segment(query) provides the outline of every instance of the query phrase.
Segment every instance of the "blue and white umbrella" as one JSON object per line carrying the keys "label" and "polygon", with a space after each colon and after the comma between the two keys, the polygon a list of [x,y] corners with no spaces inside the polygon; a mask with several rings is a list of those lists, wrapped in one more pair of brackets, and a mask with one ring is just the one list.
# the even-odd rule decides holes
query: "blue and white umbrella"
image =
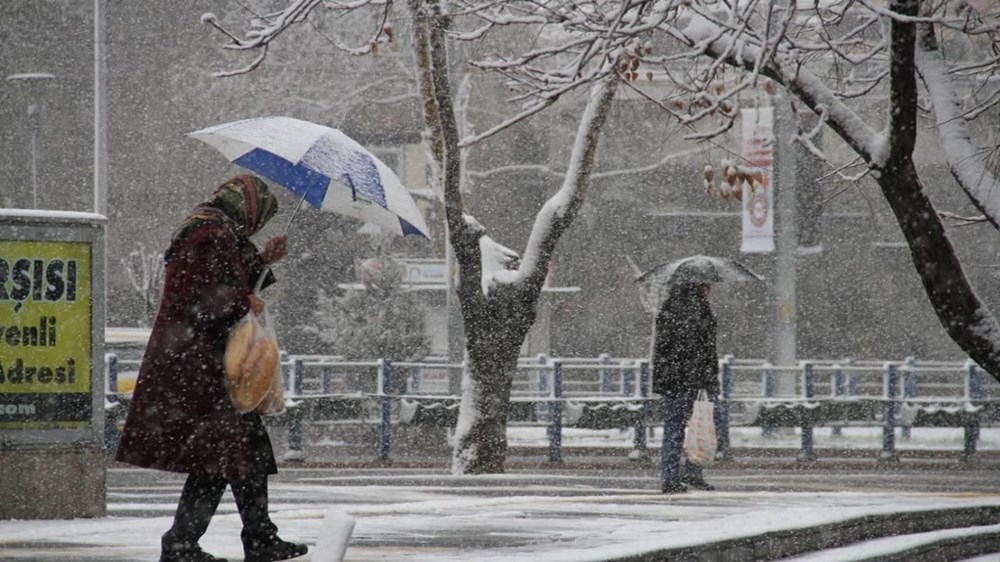
{"label": "blue and white umbrella", "polygon": [[302,120],[286,117],[262,117],[222,124],[192,132],[189,136],[203,141],[217,149],[232,162],[285,187],[316,208],[357,218],[399,235],[414,235],[429,238],[428,230],[422,214],[407,190],[392,170],[358,143],[338,130]]}

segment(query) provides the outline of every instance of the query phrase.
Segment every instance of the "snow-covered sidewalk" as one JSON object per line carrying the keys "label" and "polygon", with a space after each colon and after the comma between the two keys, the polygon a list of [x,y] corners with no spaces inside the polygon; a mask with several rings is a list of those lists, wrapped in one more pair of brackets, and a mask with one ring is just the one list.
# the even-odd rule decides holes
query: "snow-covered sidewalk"
{"label": "snow-covered sidewalk", "polygon": [[[1000,495],[969,493],[747,491],[722,483],[719,491],[667,496],[649,488],[649,482],[620,472],[602,480],[599,474],[521,473],[494,476],[456,477],[429,471],[372,473],[298,469],[285,472],[272,486],[272,513],[285,538],[315,545],[324,532],[323,518],[331,507],[354,516],[356,523],[345,561],[518,561],[575,562],[617,559],[665,550],[715,548],[738,554],[741,548],[760,548],[762,544],[777,544],[774,537],[785,537],[795,544],[810,544],[810,529],[864,518],[866,529],[943,510],[985,511],[995,521],[1000,511]],[[157,560],[159,537],[168,526],[181,481],[178,477],[131,469],[114,469],[109,474],[109,516],[98,520],[0,521],[0,560],[31,560],[146,561]],[[243,556],[239,543],[240,521],[228,493],[202,544],[210,553],[238,560]]]}

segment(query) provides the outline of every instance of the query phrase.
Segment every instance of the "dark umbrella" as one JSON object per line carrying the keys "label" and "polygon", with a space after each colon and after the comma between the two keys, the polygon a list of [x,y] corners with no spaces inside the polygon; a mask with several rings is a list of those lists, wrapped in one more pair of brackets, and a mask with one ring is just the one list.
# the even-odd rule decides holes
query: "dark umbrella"
{"label": "dark umbrella", "polygon": [[656,323],[655,318],[660,305],[666,299],[672,286],[679,284],[706,284],[736,281],[759,281],[765,278],[741,263],[732,259],[701,255],[695,255],[663,263],[637,276],[634,282],[646,284],[647,289],[642,297],[644,306],[654,314],[652,330],[650,357],[653,353],[652,348],[655,342]]}
{"label": "dark umbrella", "polygon": [[694,255],[663,263],[641,274],[634,281],[638,283],[645,283],[648,288],[648,305],[655,311],[666,296],[671,286],[678,284],[702,284],[739,281],[761,281],[763,277],[736,260],[704,255]]}
{"label": "dark umbrella", "polygon": [[664,263],[640,275],[636,280],[637,282],[658,280],[670,284],[680,284],[689,283],[698,284],[731,281],[763,280],[764,278],[741,263],[732,259],[701,255],[695,255]]}

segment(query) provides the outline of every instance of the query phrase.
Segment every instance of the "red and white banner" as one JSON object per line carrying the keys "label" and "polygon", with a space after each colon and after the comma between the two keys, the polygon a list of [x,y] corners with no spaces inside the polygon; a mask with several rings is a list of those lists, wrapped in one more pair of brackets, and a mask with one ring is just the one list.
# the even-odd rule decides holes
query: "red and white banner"
{"label": "red and white banner", "polygon": [[742,109],[742,149],[743,165],[754,167],[762,171],[763,181],[752,189],[745,182],[742,188],[742,238],[741,253],[766,253],[774,251],[774,196],[773,192],[774,130],[774,118],[773,107]]}

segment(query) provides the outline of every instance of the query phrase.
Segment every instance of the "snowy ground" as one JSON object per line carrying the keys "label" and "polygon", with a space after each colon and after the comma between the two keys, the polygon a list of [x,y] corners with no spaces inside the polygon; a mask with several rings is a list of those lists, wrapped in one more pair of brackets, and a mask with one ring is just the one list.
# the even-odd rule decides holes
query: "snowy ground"
{"label": "snowy ground", "polygon": [[[720,489],[669,497],[658,493],[655,466],[644,470],[523,472],[484,477],[454,477],[442,471],[286,469],[272,481],[271,510],[285,537],[313,545],[330,534],[323,522],[331,507],[356,519],[345,561],[578,561],[614,559],[665,548],[681,547],[781,530],[796,529],[873,514],[911,512],[943,508],[1000,505],[1000,474],[986,466],[978,472],[944,469],[938,473],[894,471],[842,474],[710,468],[706,474]],[[88,520],[0,521],[0,560],[67,561],[156,561],[160,535],[168,528],[182,480],[181,476],[135,469],[111,469],[108,478],[108,517]],[[974,527],[880,539],[802,557],[806,560],[854,560],[924,542],[1000,531],[989,527]],[[228,493],[202,544],[210,552],[236,561],[243,557],[239,543],[240,521]],[[842,436],[832,436],[829,429],[816,429],[816,447],[879,449],[881,445],[881,428],[845,428]],[[899,449],[961,449],[961,429],[917,428],[909,440],[897,439]],[[566,428],[563,446],[620,447],[631,444],[630,431],[585,431]],[[732,441],[736,447],[799,447],[799,436],[794,433],[761,439],[759,428],[733,428]],[[511,445],[545,446],[544,428],[511,428]],[[1000,450],[1000,429],[983,428],[980,450]],[[1000,562],[1000,554],[976,558]],[[316,553],[302,560],[326,561]],[[658,445],[659,432],[649,440],[652,447]]]}
{"label": "snowy ground", "polygon": [[[315,545],[331,529],[324,529],[324,519],[330,508],[352,515],[357,520],[345,561],[513,561],[579,562],[613,559],[661,549],[750,536],[773,531],[804,528],[868,515],[975,506],[1000,506],[1000,495],[963,493],[785,492],[726,490],[738,486],[720,480],[720,491],[666,497],[651,489],[638,489],[628,476],[610,475],[606,481],[576,474],[513,474],[485,477],[456,477],[440,474],[409,474],[399,483],[361,473],[338,475],[337,471],[297,470],[281,478],[272,486],[272,513],[286,538]],[[181,479],[147,471],[128,469],[112,471],[109,481],[109,517],[93,520],[0,522],[0,560],[156,561],[159,535],[169,526]],[[202,543],[210,553],[240,560],[239,519],[228,495]],[[855,560],[859,551],[846,550],[810,560]],[[881,550],[890,553],[905,539],[883,540]],[[922,536],[925,541],[963,531],[939,531]],[[303,559],[321,560],[317,555]]]}

